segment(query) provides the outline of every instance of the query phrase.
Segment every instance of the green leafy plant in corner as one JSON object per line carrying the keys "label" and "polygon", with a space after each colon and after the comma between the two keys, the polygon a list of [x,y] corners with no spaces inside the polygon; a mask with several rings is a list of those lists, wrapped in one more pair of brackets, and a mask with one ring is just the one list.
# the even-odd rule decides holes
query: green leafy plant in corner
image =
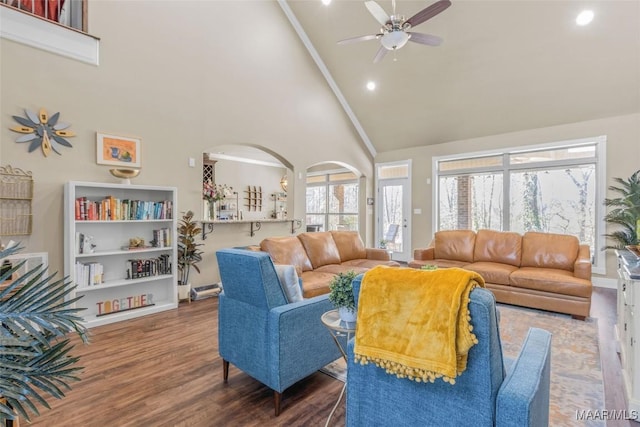
{"label": "green leafy plant in corner", "polygon": [[[4,263],[0,278],[0,283],[10,283],[0,294],[0,397],[6,399],[0,403],[0,420],[13,419],[18,416],[30,422],[30,414],[40,415],[36,403],[50,409],[46,399],[50,397],[61,398],[65,396],[64,390],[70,390],[69,382],[80,380],[75,374],[83,368],[74,366],[80,359],[68,354],[74,348],[66,334],[76,332],[84,343],[88,342],[86,330],[77,314],[82,308],[72,308],[81,297],[70,297],[75,287],[67,278],[55,280],[53,275],[45,275],[46,267],[38,266],[18,276],[26,260],[14,264]],[[0,251],[0,261],[20,250],[17,246]]]}
{"label": "green leafy plant in corner", "polygon": [[336,308],[344,307],[351,310],[355,310],[355,301],[353,291],[352,283],[357,274],[351,270],[344,273],[340,273],[333,278],[330,283],[330,291],[328,299]]}
{"label": "green leafy plant in corner", "polygon": [[640,243],[637,229],[640,218],[640,170],[638,170],[627,179],[617,178],[612,178],[619,186],[612,185],[607,188],[620,196],[613,198],[606,198],[604,202],[605,206],[612,209],[604,216],[605,221],[612,224],[618,225],[619,229],[604,235],[617,243],[614,245],[607,245],[602,249],[620,249],[627,245],[635,245]]}
{"label": "green leafy plant in corner", "polygon": [[204,244],[195,242],[195,238],[203,231],[193,219],[193,211],[187,211],[178,222],[178,241],[177,246],[178,258],[177,262],[179,273],[179,283],[185,285],[189,283],[189,278],[191,266],[200,274],[200,270],[197,265],[202,259],[203,252],[198,248]]}

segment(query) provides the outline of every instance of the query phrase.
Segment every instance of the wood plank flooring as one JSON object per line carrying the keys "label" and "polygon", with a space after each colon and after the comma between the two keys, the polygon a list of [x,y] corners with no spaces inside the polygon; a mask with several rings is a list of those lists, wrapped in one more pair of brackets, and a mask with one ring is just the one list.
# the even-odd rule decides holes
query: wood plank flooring
{"label": "wood plank flooring", "polygon": [[[180,305],[179,309],[125,322],[95,328],[91,330],[91,344],[85,346],[78,339],[73,354],[81,356],[81,365],[85,367],[81,381],[73,384],[73,388],[63,400],[50,400],[51,410],[43,409],[41,416],[33,419],[33,427],[66,425],[74,427],[133,426],[323,426],[341,390],[342,383],[322,373],[316,373],[284,391],[281,416],[273,417],[273,392],[231,365],[228,384],[222,383],[222,363],[217,352],[217,297]],[[606,409],[625,409],[619,361],[615,352],[613,329],[616,307],[615,290],[595,288],[591,314],[598,319],[601,356],[605,383]],[[344,404],[334,414],[331,426],[343,426],[345,421]],[[619,427],[640,425],[630,421],[609,421],[608,426]]]}

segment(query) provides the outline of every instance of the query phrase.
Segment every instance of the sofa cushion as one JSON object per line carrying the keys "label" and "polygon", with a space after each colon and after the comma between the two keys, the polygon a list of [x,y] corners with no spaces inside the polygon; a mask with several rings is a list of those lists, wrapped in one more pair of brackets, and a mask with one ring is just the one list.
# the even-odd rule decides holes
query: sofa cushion
{"label": "sofa cushion", "polygon": [[302,233],[297,236],[302,243],[313,268],[314,269],[329,264],[340,264],[341,261],[337,246],[330,232],[310,232],[308,233]]}
{"label": "sofa cushion", "polygon": [[470,263],[473,262],[474,249],[476,234],[473,230],[448,230],[446,231],[439,231],[435,233],[435,238],[434,259],[440,259],[458,261]]}
{"label": "sofa cushion", "polygon": [[516,267],[520,266],[522,250],[522,236],[518,233],[484,229],[478,231],[476,236],[473,262],[491,262],[511,265]]}
{"label": "sofa cushion", "polygon": [[579,249],[579,240],[574,236],[559,234],[532,232],[528,232],[524,234],[522,242],[523,247],[521,265],[523,267],[536,267],[567,270],[568,271],[573,271],[574,263],[577,257]]}
{"label": "sofa cushion", "polygon": [[306,271],[301,274],[303,294],[304,298],[309,298],[330,293],[329,285],[335,274],[326,272]]}
{"label": "sofa cushion", "polygon": [[487,283],[490,283],[506,285],[510,285],[510,274],[514,271],[518,269],[518,267],[508,264],[498,263],[496,262],[482,261],[465,265],[463,269],[474,271],[480,274]]}
{"label": "sofa cushion", "polygon": [[295,302],[303,300],[302,291],[298,275],[294,266],[290,265],[274,265],[277,274],[284,292],[289,303]]}
{"label": "sofa cushion", "polygon": [[401,266],[398,262],[390,260],[365,259],[355,259],[348,261],[344,262],[340,265],[352,268],[354,267],[363,268],[367,270],[380,265],[394,267]]}
{"label": "sofa cushion", "polygon": [[330,231],[331,234],[334,240],[338,250],[341,262],[349,261],[349,260],[366,258],[366,249],[358,232],[354,231]]}
{"label": "sofa cushion", "polygon": [[293,265],[299,274],[305,271],[312,270],[312,265],[300,240],[294,236],[289,237],[272,237],[264,239],[260,244],[262,250],[269,253],[274,264],[278,264]]}
{"label": "sofa cushion", "polygon": [[464,261],[459,261],[443,259],[435,259],[433,260],[425,261],[423,265],[434,265],[440,268],[444,268],[457,267],[462,268],[471,263]]}
{"label": "sofa cushion", "polygon": [[510,274],[510,281],[512,286],[561,294],[587,298],[591,298],[592,289],[592,285],[590,281],[574,277],[571,272],[561,269],[542,268],[532,267],[522,267]]}
{"label": "sofa cushion", "polygon": [[369,268],[366,268],[352,265],[348,265],[343,263],[344,264],[330,264],[320,267],[313,271],[322,272],[336,274],[342,273],[346,273],[350,271],[353,271],[357,274],[363,273],[369,270]]}

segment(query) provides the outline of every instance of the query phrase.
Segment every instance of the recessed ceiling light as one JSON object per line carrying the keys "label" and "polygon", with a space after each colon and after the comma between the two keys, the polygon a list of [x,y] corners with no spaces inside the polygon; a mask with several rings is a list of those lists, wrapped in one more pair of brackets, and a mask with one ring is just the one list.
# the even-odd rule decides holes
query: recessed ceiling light
{"label": "recessed ceiling light", "polygon": [[584,26],[587,25],[593,20],[594,16],[594,12],[590,10],[585,10],[581,12],[580,13],[576,19],[576,24],[580,26]]}
{"label": "recessed ceiling light", "polygon": [[376,88],[376,83],[372,81],[368,81],[366,85],[366,88],[370,91],[374,91]]}
{"label": "recessed ceiling light", "polygon": [[332,0],[322,0],[322,3],[326,6],[330,4]]}

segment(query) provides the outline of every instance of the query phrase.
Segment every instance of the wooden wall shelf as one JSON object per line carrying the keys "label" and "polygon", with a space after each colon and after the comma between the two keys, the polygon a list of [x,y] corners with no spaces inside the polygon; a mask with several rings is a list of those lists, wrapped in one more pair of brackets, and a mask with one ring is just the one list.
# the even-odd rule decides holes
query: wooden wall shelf
{"label": "wooden wall shelf", "polygon": [[207,235],[214,231],[214,225],[229,224],[250,224],[250,236],[253,237],[256,231],[260,230],[263,223],[284,223],[291,222],[291,234],[294,234],[296,230],[300,229],[303,221],[296,219],[253,219],[251,220],[218,220],[208,221],[206,220],[202,221],[202,239],[205,240]]}
{"label": "wooden wall shelf", "polygon": [[244,195],[245,202],[245,206],[248,212],[255,211],[262,211],[262,186],[247,186],[247,190],[244,190],[245,196]]}

